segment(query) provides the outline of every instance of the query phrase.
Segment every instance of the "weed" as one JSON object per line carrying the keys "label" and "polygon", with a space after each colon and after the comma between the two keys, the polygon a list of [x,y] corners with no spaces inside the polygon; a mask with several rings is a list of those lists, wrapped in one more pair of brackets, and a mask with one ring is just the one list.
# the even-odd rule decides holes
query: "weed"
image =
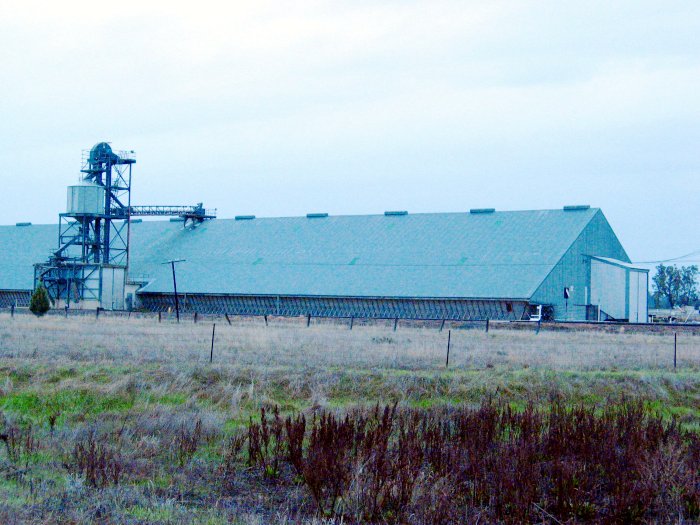
{"label": "weed", "polygon": [[172,446],[172,450],[177,464],[181,467],[188,463],[199,447],[202,436],[202,419],[197,419],[192,427],[186,422],[181,423],[174,436]]}
{"label": "weed", "polygon": [[284,426],[279,412],[279,408],[275,406],[273,410],[273,417],[269,420],[264,406],[261,410],[261,419],[260,423],[254,423],[251,418],[248,430],[248,456],[250,464],[256,464],[261,465],[266,478],[271,479],[278,477],[279,473],[279,464],[282,459],[284,446],[283,435]]}
{"label": "weed", "polygon": [[242,434],[237,434],[228,438],[224,449],[223,458],[219,471],[221,476],[224,490],[229,491],[233,490],[233,483],[240,466],[239,462],[241,453],[245,444],[246,435]]}
{"label": "weed", "polygon": [[124,468],[123,461],[118,451],[110,444],[107,436],[98,436],[94,430],[89,430],[83,438],[76,441],[71,454],[64,466],[70,474],[83,476],[87,484],[93,487],[105,487],[111,484],[118,485]]}
{"label": "weed", "polygon": [[399,410],[396,406],[352,411],[341,416],[326,412],[314,417],[308,426],[303,414],[285,419],[284,446],[275,445],[271,454],[264,410],[259,423],[250,423],[251,460],[266,472],[271,468],[271,457],[286,459],[307,489],[321,516],[332,516],[354,523],[407,523],[417,516],[427,523],[458,522],[460,517],[480,515],[483,521],[514,524],[536,521],[544,514],[559,522],[586,520],[625,523],[642,523],[654,516],[697,518],[700,504],[700,464],[698,438],[646,412],[642,402],[624,401],[604,407],[602,411],[581,406],[568,407],[555,395],[549,410],[541,411],[528,404],[523,411],[515,411],[508,405],[487,402],[477,409],[462,407]]}
{"label": "weed", "polygon": [[192,323],[158,323],[152,319],[70,318],[18,316],[11,322],[0,312],[0,411],[0,435],[0,523],[281,523],[353,525],[359,523],[419,525],[465,523],[691,523],[700,522],[700,485],[699,336],[678,337],[678,369],[674,373],[668,335],[516,332],[494,325],[491,333],[453,328],[449,370],[444,370],[446,333],[425,327],[359,324],[351,331],[344,325],[296,326],[293,321],[271,320],[269,326],[241,319],[217,332],[216,365],[207,364],[211,331]]}
{"label": "weed", "polygon": [[39,444],[33,427],[31,422],[24,424],[18,424],[14,422],[8,423],[6,422],[2,433],[0,433],[0,441],[4,441],[6,448],[8,457],[15,467],[24,466],[22,467],[27,468],[31,455],[37,451]]}

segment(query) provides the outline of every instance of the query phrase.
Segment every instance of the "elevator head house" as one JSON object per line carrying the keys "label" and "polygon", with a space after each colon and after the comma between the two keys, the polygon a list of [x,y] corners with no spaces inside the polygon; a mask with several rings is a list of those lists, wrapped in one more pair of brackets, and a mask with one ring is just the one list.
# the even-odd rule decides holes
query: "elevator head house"
{"label": "elevator head house", "polygon": [[[256,218],[251,215],[205,221],[184,229],[182,218],[163,221],[130,220],[129,259],[119,297],[110,292],[100,307],[166,311],[174,307],[172,271],[163,261],[185,259],[177,268],[177,284],[180,306],[184,311],[238,315],[266,315],[330,317],[471,320],[528,320],[540,310],[545,320],[624,320],[646,323],[648,271],[634,267],[601,210],[587,206],[567,206],[562,209],[530,211],[496,211],[492,209],[474,209],[469,212],[409,214],[401,210],[362,216],[330,216],[322,212],[288,218]],[[0,250],[7,255],[0,260],[0,307],[28,305],[33,285],[33,264],[46,258],[55,244],[57,226],[20,224],[0,227]],[[84,307],[77,295],[69,307]]]}

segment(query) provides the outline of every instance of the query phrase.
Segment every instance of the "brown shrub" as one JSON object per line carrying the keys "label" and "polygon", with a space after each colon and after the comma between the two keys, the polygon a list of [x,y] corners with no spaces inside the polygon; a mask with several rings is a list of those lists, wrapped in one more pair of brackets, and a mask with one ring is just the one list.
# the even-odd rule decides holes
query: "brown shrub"
{"label": "brown shrub", "polygon": [[177,463],[181,467],[189,462],[198,449],[202,438],[202,423],[201,419],[197,419],[193,426],[186,422],[182,422],[175,432],[172,441],[172,452]]}
{"label": "brown shrub", "polygon": [[110,445],[108,436],[98,436],[94,430],[89,430],[86,435],[75,442],[72,452],[64,466],[71,474],[83,476],[87,484],[93,487],[105,487],[111,484],[118,485],[120,481],[124,467],[122,458],[118,451]]}
{"label": "brown shrub", "polygon": [[698,519],[700,504],[699,473],[700,447],[697,437],[680,431],[674,423],[666,424],[658,417],[648,415],[640,401],[611,404],[598,413],[595,408],[567,407],[556,398],[547,412],[528,406],[522,412],[486,401],[478,410],[464,407],[424,410],[389,407],[353,411],[342,416],[323,411],[308,424],[303,415],[287,418],[283,424],[277,412],[270,421],[263,410],[260,424],[251,422],[249,433],[250,461],[268,471],[280,461],[287,461],[307,489],[321,515],[338,517],[349,523],[458,523],[477,520],[483,523],[524,523],[551,520],[570,522],[642,523],[651,520]]}
{"label": "brown shrub", "polygon": [[33,425],[30,422],[25,425],[13,423],[8,423],[5,427],[4,432],[0,433],[0,440],[5,443],[8,457],[16,467],[23,463],[26,468],[30,455],[34,453],[39,448],[39,443],[34,431]]}

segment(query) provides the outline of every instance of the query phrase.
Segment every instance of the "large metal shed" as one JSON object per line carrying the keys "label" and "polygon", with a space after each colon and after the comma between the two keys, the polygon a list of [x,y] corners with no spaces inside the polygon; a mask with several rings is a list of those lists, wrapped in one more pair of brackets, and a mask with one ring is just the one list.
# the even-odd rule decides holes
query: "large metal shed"
{"label": "large metal shed", "polygon": [[[248,216],[210,221],[190,229],[177,222],[147,221],[132,224],[129,280],[132,284],[126,304],[159,312],[174,307],[172,276],[164,260],[187,259],[178,268],[178,293],[183,309],[203,313],[421,319],[525,319],[540,305],[555,319],[623,319],[646,320],[646,289],[632,298],[630,290],[643,286],[627,255],[601,210],[584,206],[573,206],[555,210],[497,212],[488,208],[459,213],[410,214],[399,212],[360,216],[330,216],[323,214],[286,218],[256,218]],[[55,244],[56,226],[0,226],[0,251],[19,254],[0,261],[0,306],[27,303],[32,286],[32,264],[46,256]],[[614,282],[621,293],[610,297],[599,293],[601,278]],[[600,272],[598,264],[625,268],[625,272]]]}

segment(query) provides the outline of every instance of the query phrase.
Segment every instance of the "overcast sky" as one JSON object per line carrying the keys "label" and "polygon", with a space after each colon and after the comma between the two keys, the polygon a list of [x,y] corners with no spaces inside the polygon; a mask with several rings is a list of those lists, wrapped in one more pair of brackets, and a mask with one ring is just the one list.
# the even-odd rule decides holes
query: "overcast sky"
{"label": "overcast sky", "polygon": [[41,2],[0,0],[0,225],[18,222],[54,223],[65,206],[65,187],[79,179],[81,151],[100,141],[110,141],[115,149],[136,150],[132,201],[136,204],[204,204],[218,208],[221,218],[242,214],[285,216],[316,212],[362,214],[402,208],[411,212],[463,211],[477,206],[502,210],[556,208],[566,204],[588,204],[602,208],[634,261],[663,259],[700,250],[700,3],[696,1],[398,1],[190,2],[183,8],[176,2]]}

